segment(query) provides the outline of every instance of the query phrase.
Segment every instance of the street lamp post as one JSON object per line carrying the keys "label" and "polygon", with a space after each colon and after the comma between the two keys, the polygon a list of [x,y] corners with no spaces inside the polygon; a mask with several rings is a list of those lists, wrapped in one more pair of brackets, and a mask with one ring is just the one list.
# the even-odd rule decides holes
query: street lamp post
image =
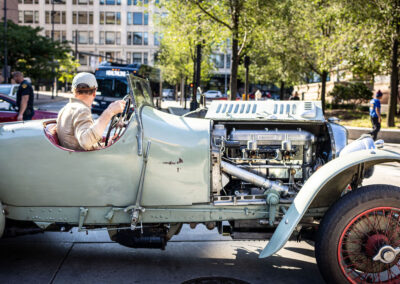
{"label": "street lamp post", "polygon": [[[54,42],[54,19],[55,13],[54,8],[55,2],[60,3],[63,1],[61,0],[52,0],[52,4],[51,19],[51,23],[52,27],[51,32],[51,38],[53,44]],[[52,63],[52,75],[53,79],[52,90],[52,94],[51,99],[54,99],[54,95],[56,84],[56,80],[54,64],[55,64],[54,60],[54,56],[53,54]]]}
{"label": "street lamp post", "polygon": [[7,0],[4,0],[4,83],[8,83],[8,58],[7,41],[7,28],[8,30],[7,23]]}

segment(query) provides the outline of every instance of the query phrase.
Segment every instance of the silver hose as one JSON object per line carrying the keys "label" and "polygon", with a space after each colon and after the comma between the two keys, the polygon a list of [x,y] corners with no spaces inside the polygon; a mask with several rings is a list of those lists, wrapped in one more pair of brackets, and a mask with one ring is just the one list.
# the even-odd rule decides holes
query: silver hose
{"label": "silver hose", "polygon": [[288,187],[279,183],[279,182],[269,180],[250,172],[233,165],[224,161],[221,161],[221,169],[225,172],[240,179],[248,182],[260,187],[267,189],[273,189],[284,193],[284,196],[288,191]]}

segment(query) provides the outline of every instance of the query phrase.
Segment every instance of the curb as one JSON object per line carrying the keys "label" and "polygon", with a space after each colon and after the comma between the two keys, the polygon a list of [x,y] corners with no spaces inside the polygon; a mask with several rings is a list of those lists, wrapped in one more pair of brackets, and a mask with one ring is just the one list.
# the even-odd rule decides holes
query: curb
{"label": "curb", "polygon": [[[390,143],[400,143],[400,130],[390,129],[381,129],[378,134],[378,139],[383,139],[385,142]],[[346,126],[347,131],[348,129],[349,136],[348,138],[353,140],[357,139],[363,134],[368,134],[372,129],[373,128],[352,127]]]}

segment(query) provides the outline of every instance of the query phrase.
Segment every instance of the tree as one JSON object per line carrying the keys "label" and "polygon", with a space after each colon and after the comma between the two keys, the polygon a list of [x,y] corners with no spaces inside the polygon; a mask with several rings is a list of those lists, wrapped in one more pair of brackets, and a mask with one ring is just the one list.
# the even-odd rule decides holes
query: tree
{"label": "tree", "polygon": [[77,69],[80,65],[78,60],[75,60],[71,54],[67,54],[65,58],[59,59],[57,61],[57,67],[56,72],[58,75],[58,80],[63,83],[72,83],[72,81],[75,75],[76,75],[76,71]]}
{"label": "tree", "polygon": [[163,75],[163,79],[169,83],[175,85],[190,78],[194,78],[194,73],[196,58],[196,45],[200,43],[203,47],[202,49],[201,76],[204,82],[209,77],[213,68],[212,62],[208,59],[211,52],[212,46],[219,43],[218,39],[219,37],[209,20],[202,17],[200,11],[193,5],[188,5],[181,1],[176,0],[174,1],[165,1],[164,6],[168,11],[168,16],[159,18],[162,36],[160,49],[158,53],[157,65],[161,68]]}
{"label": "tree", "polygon": [[229,37],[231,40],[231,64],[230,87],[230,99],[235,101],[237,92],[237,87],[238,69],[240,58],[244,53],[245,47],[249,43],[248,38],[249,34],[251,34],[255,25],[255,21],[254,16],[257,11],[259,6],[262,1],[248,0],[225,0],[221,1],[205,0],[186,0],[187,3],[197,6],[208,19],[219,25],[217,32],[228,32]]}
{"label": "tree", "polygon": [[364,69],[365,65],[371,65],[370,70],[379,71],[386,73],[390,73],[390,90],[389,105],[387,125],[389,127],[395,126],[395,119],[397,101],[398,97],[399,71],[399,62],[398,58],[399,52],[400,22],[400,0],[356,0],[352,1],[336,0],[341,4],[343,9],[346,13],[346,21],[350,28],[344,33],[351,39],[351,45],[356,54],[361,55],[364,60],[354,62],[356,68]]}
{"label": "tree", "polygon": [[[281,93],[281,99],[283,99],[283,93],[285,86],[291,86],[297,83],[301,82],[303,76],[307,69],[304,61],[299,58],[296,46],[295,24],[293,12],[295,12],[291,7],[291,1],[270,1],[264,3],[263,6],[256,15],[257,23],[253,33],[250,35],[250,43],[247,52],[252,57],[251,73],[254,80],[274,83],[280,85]],[[270,11],[275,11],[271,15]]]}
{"label": "tree", "polygon": [[[48,38],[40,35],[41,28],[34,28],[27,26],[20,26],[8,20],[7,40],[8,50],[8,63],[11,67],[12,70],[18,70],[23,72],[25,76],[30,77],[34,84],[38,84],[43,82],[50,81],[53,76],[52,71],[52,66],[57,66],[57,60],[66,60],[70,51],[71,51],[67,43],[53,42]],[[4,46],[1,45],[0,50],[1,58],[1,62],[4,62]]]}

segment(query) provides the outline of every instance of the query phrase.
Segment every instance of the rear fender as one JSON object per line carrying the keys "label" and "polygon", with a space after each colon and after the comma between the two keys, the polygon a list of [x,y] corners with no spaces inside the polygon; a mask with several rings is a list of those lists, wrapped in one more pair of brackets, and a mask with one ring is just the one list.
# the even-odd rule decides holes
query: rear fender
{"label": "rear fender", "polygon": [[[396,161],[400,163],[400,154],[391,151],[377,150],[362,150],[345,155],[331,161],[322,167],[308,179],[296,197],[293,203],[281,221],[268,244],[258,257],[263,258],[273,255],[283,247],[302,218],[310,206],[317,207],[327,205],[329,206],[340,197],[341,192],[345,187],[360,170],[369,168],[377,164]],[[328,202],[330,204],[323,204]]]}

